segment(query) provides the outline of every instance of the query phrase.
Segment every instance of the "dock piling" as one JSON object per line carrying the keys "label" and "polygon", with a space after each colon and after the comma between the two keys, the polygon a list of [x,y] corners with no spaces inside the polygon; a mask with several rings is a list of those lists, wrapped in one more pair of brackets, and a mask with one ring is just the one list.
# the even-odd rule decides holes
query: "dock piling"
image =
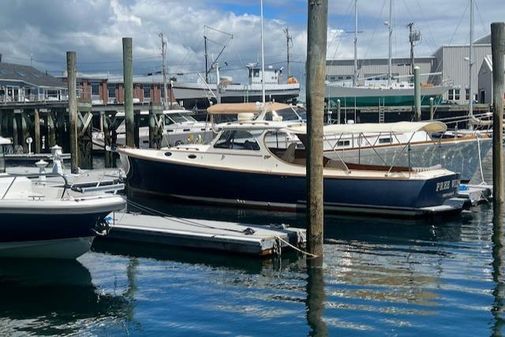
{"label": "dock piling", "polygon": [[135,148],[135,125],[134,121],[133,100],[133,77],[132,54],[132,37],[123,37],[122,41],[123,45],[123,69],[124,91],[124,100],[125,120],[126,142],[126,146],[131,148]]}
{"label": "dock piling", "polygon": [[415,101],[414,99],[415,107],[415,120],[417,121],[421,121],[421,97],[420,76],[420,70],[419,66],[415,66],[414,69],[414,91]]}
{"label": "dock piling", "polygon": [[307,242],[308,252],[317,256],[317,260],[322,263],[323,251],[323,229],[324,217],[323,194],[323,141],[324,107],[326,63],[327,29],[328,0],[313,0],[308,2],[308,23],[306,77],[307,91],[307,110],[308,114],[307,127],[308,135],[307,174]]}
{"label": "dock piling", "polygon": [[505,89],[504,84],[504,72],[505,66],[504,62],[505,52],[505,23],[491,23],[491,42],[492,52],[493,74],[493,164],[493,174],[494,208],[495,212],[503,206],[505,199],[505,193],[503,175],[504,164],[503,155],[503,129],[504,93]]}
{"label": "dock piling", "polygon": [[34,108],[34,128],[35,148],[35,153],[39,154],[40,152],[41,154],[41,143],[40,124],[40,112],[38,108]]}
{"label": "dock piling", "polygon": [[78,155],[77,132],[77,106],[76,83],[76,51],[67,51],[67,69],[68,91],[68,106],[70,126],[70,142],[71,164],[71,173],[78,173]]}
{"label": "dock piling", "polygon": [[341,103],[340,99],[337,99],[337,118],[338,122],[336,123],[341,124]]}
{"label": "dock piling", "polygon": [[430,97],[430,120],[434,120],[434,98],[432,97]]}

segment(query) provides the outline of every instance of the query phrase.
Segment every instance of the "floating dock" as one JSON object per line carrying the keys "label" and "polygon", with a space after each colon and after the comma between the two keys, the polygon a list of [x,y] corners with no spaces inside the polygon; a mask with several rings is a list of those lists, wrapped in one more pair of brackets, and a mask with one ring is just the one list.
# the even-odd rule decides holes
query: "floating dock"
{"label": "floating dock", "polygon": [[270,225],[264,226],[250,225],[228,222],[169,217],[144,215],[132,213],[115,213],[109,234],[104,239],[108,240],[123,240],[134,242],[151,243],[179,247],[199,249],[204,249],[260,256],[280,255],[284,249],[304,249],[306,242],[306,234],[304,229],[290,228],[284,225]]}

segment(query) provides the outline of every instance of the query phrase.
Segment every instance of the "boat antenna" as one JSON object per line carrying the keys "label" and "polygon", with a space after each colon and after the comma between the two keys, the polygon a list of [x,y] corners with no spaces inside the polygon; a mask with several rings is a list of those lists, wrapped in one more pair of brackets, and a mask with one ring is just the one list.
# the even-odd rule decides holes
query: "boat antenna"
{"label": "boat antenna", "polygon": [[159,33],[159,37],[161,38],[161,46],[162,66],[163,86],[163,90],[164,98],[162,101],[163,109],[166,109],[167,105],[168,96],[167,89],[167,84],[166,67],[165,63],[166,53],[166,41],[165,41],[163,33]]}
{"label": "boat antenna", "polygon": [[286,38],[287,56],[287,78],[289,79],[291,73],[290,72],[290,43],[292,43],[292,37],[289,33],[288,27],[287,26],[284,30],[285,35],[286,33]]}
{"label": "boat antenna", "polygon": [[264,74],[265,70],[264,65],[265,67],[264,56],[264,30],[263,9],[263,0],[260,0],[261,28],[261,57],[262,77],[261,81],[262,85],[262,97],[263,109],[265,109],[265,87]]}

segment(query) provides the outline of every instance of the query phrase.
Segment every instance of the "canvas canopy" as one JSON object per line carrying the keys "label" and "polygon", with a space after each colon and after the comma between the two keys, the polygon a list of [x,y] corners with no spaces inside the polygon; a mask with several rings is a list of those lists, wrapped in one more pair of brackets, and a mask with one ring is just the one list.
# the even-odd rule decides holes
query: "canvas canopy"
{"label": "canvas canopy", "polygon": [[[262,107],[262,103],[221,103],[210,106],[206,111],[210,114],[230,114],[234,115],[240,113],[255,113],[257,114],[263,111]],[[274,111],[282,109],[291,107],[290,105],[281,103],[273,102],[267,102],[265,108],[266,111]]]}
{"label": "canvas canopy", "polygon": [[[428,133],[445,132],[447,128],[446,124],[438,121],[429,121],[425,122],[407,122],[385,123],[374,123],[352,124],[337,124],[327,125],[323,127],[324,133],[325,135],[332,134],[352,134],[375,133],[391,133],[395,134],[406,133],[411,133],[420,131],[424,131]],[[296,126],[288,127],[287,130],[296,134],[307,134],[307,128],[305,124],[301,126]]]}

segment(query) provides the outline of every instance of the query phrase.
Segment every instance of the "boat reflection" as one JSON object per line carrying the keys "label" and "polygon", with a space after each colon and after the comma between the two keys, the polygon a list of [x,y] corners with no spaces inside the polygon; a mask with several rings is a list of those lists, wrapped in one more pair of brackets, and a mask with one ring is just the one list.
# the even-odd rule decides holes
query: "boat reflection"
{"label": "boat reflection", "polygon": [[42,260],[0,260],[0,335],[69,335],[82,332],[83,327],[88,327],[105,319],[120,320],[125,319],[132,307],[130,301],[124,296],[101,293],[93,284],[91,275],[87,268],[77,261]]}
{"label": "boat reflection", "polygon": [[95,241],[91,251],[134,258],[142,258],[181,263],[205,265],[211,267],[238,270],[251,274],[257,274],[268,271],[279,271],[285,268],[302,263],[302,257],[294,252],[284,253],[282,257],[268,258],[260,258],[243,255],[234,255],[213,251],[186,249],[178,247],[171,247],[163,245],[145,244],[140,243],[132,244],[131,242],[115,241],[99,239]]}

